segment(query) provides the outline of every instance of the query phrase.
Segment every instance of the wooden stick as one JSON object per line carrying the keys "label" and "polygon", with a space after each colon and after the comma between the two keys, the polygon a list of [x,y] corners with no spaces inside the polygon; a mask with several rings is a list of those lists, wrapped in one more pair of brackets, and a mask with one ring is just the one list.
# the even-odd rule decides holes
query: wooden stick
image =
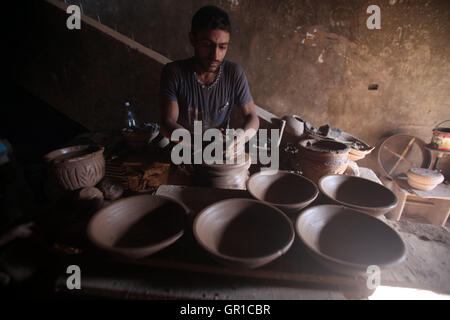
{"label": "wooden stick", "polygon": [[391,153],[401,159],[409,163],[410,165],[415,166],[415,164],[411,161],[405,158],[401,158],[403,157],[386,146],[383,147],[388,150]]}
{"label": "wooden stick", "polygon": [[415,137],[413,137],[409,142],[407,146],[402,153],[400,158],[397,161],[391,170],[389,171],[388,175],[392,175],[391,174],[397,167],[402,159],[406,154],[412,145],[415,140]]}

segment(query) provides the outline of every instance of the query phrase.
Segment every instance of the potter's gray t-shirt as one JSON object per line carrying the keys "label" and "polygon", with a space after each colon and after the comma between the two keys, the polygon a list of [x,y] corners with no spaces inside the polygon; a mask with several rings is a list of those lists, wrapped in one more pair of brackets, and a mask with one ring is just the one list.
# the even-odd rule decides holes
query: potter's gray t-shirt
{"label": "potter's gray t-shirt", "polygon": [[251,101],[252,97],[249,89],[248,82],[244,70],[237,64],[230,61],[224,60],[220,67],[216,80],[210,86],[205,86],[198,82],[197,77],[194,73],[194,59],[190,58],[169,63],[163,69],[161,77],[161,87],[160,92],[161,98],[178,102],[179,112],[178,123],[190,131],[194,130],[194,121],[202,121],[203,130],[210,128],[228,128],[231,114],[233,106],[242,107]]}

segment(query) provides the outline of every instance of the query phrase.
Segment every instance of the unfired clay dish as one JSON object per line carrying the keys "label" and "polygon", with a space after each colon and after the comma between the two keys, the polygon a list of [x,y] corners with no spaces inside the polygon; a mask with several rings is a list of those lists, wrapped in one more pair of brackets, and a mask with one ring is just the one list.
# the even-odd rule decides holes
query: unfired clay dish
{"label": "unfired clay dish", "polygon": [[255,200],[238,198],[220,201],[206,208],[198,214],[194,221],[193,232],[198,243],[219,262],[233,268],[256,268],[264,265],[276,259],[285,253],[290,247],[294,239],[294,233],[292,224],[288,217],[280,210],[274,207]]}
{"label": "unfired clay dish", "polygon": [[271,174],[267,174],[267,172],[260,172],[253,175],[250,178],[247,182],[247,189],[252,196],[259,200],[275,206],[287,213],[296,213],[308,205],[316,199],[319,193],[318,189],[315,183],[303,176],[285,171],[278,171],[277,173]]}
{"label": "unfired clay dish", "polygon": [[110,253],[131,258],[141,258],[152,254],[172,244],[183,235],[188,211],[184,204],[164,196],[147,194],[120,199],[109,206],[102,209],[96,213],[89,223],[87,233],[89,238],[97,247]]}
{"label": "unfired clay dish", "polygon": [[318,205],[304,210],[298,218],[295,224],[296,233],[313,258],[326,267],[336,272],[350,275],[363,274],[367,276],[367,268],[373,264],[381,269],[389,267],[402,262],[406,255],[406,247],[399,234],[388,225],[376,218],[352,209],[336,205]]}

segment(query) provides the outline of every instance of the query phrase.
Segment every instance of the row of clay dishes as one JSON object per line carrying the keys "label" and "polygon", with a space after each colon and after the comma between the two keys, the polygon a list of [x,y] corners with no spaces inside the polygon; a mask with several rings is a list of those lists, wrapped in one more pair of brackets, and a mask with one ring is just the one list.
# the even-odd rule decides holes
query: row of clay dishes
{"label": "row of clay dishes", "polygon": [[319,191],[334,203],[364,212],[369,215],[376,216],[383,215],[396,207],[398,200],[394,193],[383,185],[364,178],[339,174],[332,174],[321,177],[317,186],[312,180],[300,175],[286,171],[278,171],[275,173],[260,172],[251,176],[247,183],[247,190],[254,198],[263,202],[277,207],[288,214],[295,214],[310,204],[317,198]]}
{"label": "row of clay dishes", "polygon": [[[301,176],[280,171],[276,176],[260,173],[253,176],[247,182],[248,191],[258,200],[233,199],[227,202],[216,203],[199,214],[194,223],[194,234],[201,245],[218,260],[230,266],[254,268],[261,266],[274,260],[286,252],[292,244],[294,237],[294,232],[290,221],[284,212],[289,214],[296,213],[311,203],[318,195],[317,186],[310,180]],[[111,253],[137,258],[150,255],[170,245],[180,238],[184,232],[187,210],[184,205],[173,200],[159,196],[144,195],[120,200],[101,210],[91,220],[88,231],[91,241],[99,247]],[[101,195],[92,188],[104,177],[104,168],[103,147],[75,146],[50,152],[45,158],[52,172],[59,183],[65,190],[82,190],[79,197],[90,200]],[[352,202],[356,193],[344,186],[351,186],[346,179],[354,178],[338,175],[323,177],[319,183],[320,190],[329,197],[337,202],[375,215],[382,214],[396,203],[393,196],[390,204],[376,203],[370,206]],[[356,191],[368,191],[370,195],[378,193],[377,187],[363,180]],[[220,217],[234,211],[234,218],[226,220]],[[300,197],[294,191],[299,189],[303,190]],[[368,202],[370,198],[358,197]],[[246,236],[250,236],[255,241],[250,241]],[[256,229],[255,222],[260,226]],[[254,230],[249,235],[248,230]]]}
{"label": "row of clay dishes", "polygon": [[[262,172],[252,175],[247,184],[249,193],[257,199],[269,205],[275,206],[287,213],[295,220],[295,231],[310,255],[321,264],[327,268],[339,273],[350,275],[365,274],[369,265],[376,265],[382,268],[390,267],[403,261],[406,255],[406,247],[398,233],[376,217],[382,215],[391,210],[397,205],[397,198],[390,190],[379,184],[363,178],[335,174],[322,177],[319,181],[319,189],[312,180],[293,173],[280,171],[275,174],[269,175]],[[317,205],[303,209],[313,202],[318,194],[318,189],[335,204]]]}
{"label": "row of clay dishes", "polygon": [[[248,199],[230,199],[217,202],[202,210],[196,217],[192,225],[194,236],[199,244],[215,259],[221,263],[231,267],[255,268],[268,263],[279,257],[289,249],[294,239],[294,231],[290,219],[279,209],[256,200]],[[87,231],[88,237],[95,246],[111,254],[135,259],[145,257],[155,253],[169,246],[178,240],[184,233],[191,221],[188,216],[189,210],[183,203],[161,195],[150,195],[146,194],[126,198],[119,200],[97,212],[90,220]]]}
{"label": "row of clay dishes", "polygon": [[[303,177],[292,173],[280,172],[275,175],[256,174],[248,180],[249,192],[256,198],[265,193],[261,191],[260,185],[265,185],[268,191],[272,190],[269,180],[275,181],[274,185],[280,187],[280,183],[292,188],[293,184],[302,187],[308,195],[303,200],[292,203],[292,195],[285,195],[276,191],[262,200],[240,199],[224,200],[213,204],[201,211],[196,217],[193,224],[193,233],[198,243],[215,259],[228,266],[236,268],[256,268],[273,261],[288,251],[293,242],[295,233],[291,220],[280,208],[290,213],[298,212],[317,197],[318,191],[314,183]],[[92,242],[101,248],[112,253],[138,258],[157,252],[175,242],[183,234],[187,219],[187,208],[177,201],[162,196],[152,195],[143,195],[120,200],[98,212],[91,221],[88,228],[88,234]],[[309,224],[297,219],[296,230],[303,242],[308,243],[312,231],[318,237],[322,229],[304,230]],[[319,210],[324,221],[323,227],[330,221],[328,212],[345,211],[343,216],[347,217],[349,212],[354,215],[353,209],[337,206],[330,206]],[[370,232],[371,224],[378,223],[369,221],[365,232]],[[374,261],[383,264],[393,260],[386,261]],[[276,205],[269,204],[268,200],[273,201]],[[368,215],[357,211],[357,214]],[[256,193],[254,185],[258,185]],[[312,255],[324,254],[317,252]]]}

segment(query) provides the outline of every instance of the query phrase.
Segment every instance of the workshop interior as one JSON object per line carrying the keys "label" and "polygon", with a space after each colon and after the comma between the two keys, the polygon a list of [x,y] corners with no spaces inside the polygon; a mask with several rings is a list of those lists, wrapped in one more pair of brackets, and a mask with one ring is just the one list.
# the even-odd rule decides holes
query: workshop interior
{"label": "workshop interior", "polygon": [[[211,300],[450,300],[450,42],[450,1],[435,0],[279,0],[130,0],[19,0],[7,6],[8,74],[0,120],[0,292],[11,298],[54,299]],[[192,306],[183,312],[194,315],[203,311]],[[243,308],[244,314],[266,309]]]}

